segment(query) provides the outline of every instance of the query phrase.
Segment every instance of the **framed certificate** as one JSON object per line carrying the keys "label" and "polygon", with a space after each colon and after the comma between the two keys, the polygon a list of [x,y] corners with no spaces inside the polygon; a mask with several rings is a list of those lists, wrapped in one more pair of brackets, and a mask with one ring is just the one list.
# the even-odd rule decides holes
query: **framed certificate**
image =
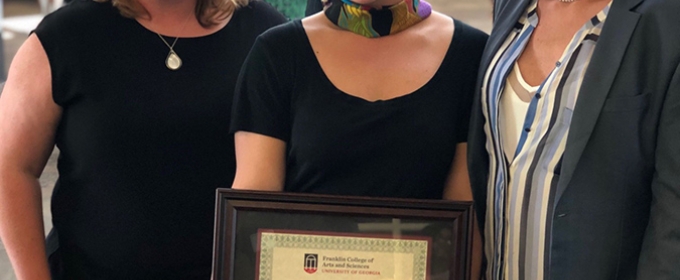
{"label": "framed certificate", "polygon": [[382,279],[405,280],[452,280],[469,279],[472,229],[472,202],[460,202],[352,197],[286,193],[256,192],[219,189],[217,194],[213,272],[214,279],[243,280],[295,280],[314,279],[333,280],[356,279],[361,280]]}

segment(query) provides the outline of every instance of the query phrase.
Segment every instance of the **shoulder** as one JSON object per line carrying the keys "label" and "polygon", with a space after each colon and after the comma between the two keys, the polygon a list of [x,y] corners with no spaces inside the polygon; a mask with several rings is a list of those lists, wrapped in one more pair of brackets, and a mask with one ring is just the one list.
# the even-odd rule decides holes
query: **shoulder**
{"label": "shoulder", "polygon": [[[448,24],[453,25],[453,35],[450,39],[449,44],[449,48],[442,64],[440,70],[448,73],[450,78],[448,82],[462,83],[466,88],[473,85],[476,80],[479,66],[489,35],[484,32],[465,23],[445,15],[440,15],[446,18],[449,22]],[[465,92],[474,92],[471,90],[465,90]]]}
{"label": "shoulder", "polygon": [[272,69],[276,69],[280,76],[290,77],[294,75],[301,56],[300,53],[304,48],[304,44],[307,39],[300,20],[296,20],[272,28],[260,35],[256,40],[250,54],[250,62],[260,61],[271,65]]}
{"label": "shoulder", "polygon": [[34,31],[41,41],[45,40],[48,36],[52,39],[63,38],[69,38],[71,36],[76,36],[80,38],[90,30],[100,31],[110,27],[106,26],[112,23],[114,18],[123,18],[116,8],[112,6],[110,2],[97,2],[90,0],[75,0],[54,12],[45,16],[41,22]]}
{"label": "shoulder", "polygon": [[[680,61],[680,55],[680,28],[680,1],[676,0],[643,0],[632,12],[639,15],[634,36],[634,40],[638,41],[640,46],[648,51],[663,54],[663,61]],[[614,18],[620,18],[627,13],[631,13],[626,9],[622,9],[619,7],[613,6],[609,14],[607,21],[603,30],[603,35],[607,32],[617,32],[616,24],[612,23]],[[615,25],[608,28],[606,25],[611,23]],[[638,50],[642,52],[646,50]]]}
{"label": "shoulder", "polygon": [[305,30],[298,30],[299,21],[290,22],[274,27],[259,35],[256,39],[249,54],[246,64],[258,64],[263,63],[275,66],[273,67],[281,70],[281,67],[292,67],[299,57],[298,53],[302,46],[301,33]]}
{"label": "shoulder", "polygon": [[466,45],[477,48],[484,48],[489,37],[488,34],[457,19],[453,19],[455,27],[454,40],[457,43],[465,44]]}
{"label": "shoulder", "polygon": [[[645,0],[633,11],[642,15],[640,20],[644,23],[653,23],[662,29],[658,32],[664,32],[664,35],[680,37],[680,17],[677,15],[680,14],[680,1],[674,0]],[[622,11],[613,9],[609,14]]]}
{"label": "shoulder", "polygon": [[432,36],[438,34],[444,37],[450,37],[453,32],[453,41],[456,43],[476,47],[484,47],[489,36],[484,32],[469,25],[461,21],[454,19],[447,15],[442,14],[434,11],[428,20],[428,25],[417,32]]}
{"label": "shoulder", "polygon": [[489,35],[480,30],[470,26],[463,22],[454,19],[455,25],[456,27],[453,40],[452,39],[453,49],[460,53],[460,57],[470,62],[476,69],[481,61],[489,36]]}
{"label": "shoulder", "polygon": [[[458,56],[468,57],[472,60],[480,58],[489,36],[484,32],[469,25],[461,21],[454,19],[449,16],[436,12],[434,12],[430,18],[429,26],[420,32],[431,39],[435,34],[439,34],[441,38],[447,38],[447,43],[451,44],[450,50]],[[453,37],[451,37],[451,33],[453,33]]]}
{"label": "shoulder", "polygon": [[248,4],[237,9],[234,15],[236,20],[247,21],[248,25],[255,27],[259,27],[263,31],[286,22],[286,18],[276,9],[269,4],[261,0],[251,0]]}
{"label": "shoulder", "polygon": [[92,0],[76,0],[64,6],[52,13],[45,16],[38,27],[38,29],[51,27],[56,28],[66,27],[87,26],[99,22],[104,22],[108,18],[117,17],[121,17],[117,9],[112,6],[110,2],[96,2]]}
{"label": "shoulder", "polygon": [[32,33],[36,35],[43,47],[50,56],[50,51],[82,48],[106,36],[107,32],[117,28],[122,20],[126,20],[110,2],[96,2],[92,0],[75,0],[45,17]]}
{"label": "shoulder", "polygon": [[640,12],[647,13],[663,13],[667,15],[676,14],[680,11],[680,1],[672,0],[644,0],[635,10]]}
{"label": "shoulder", "polygon": [[262,34],[258,37],[258,41],[265,44],[269,46],[276,46],[277,49],[282,49],[288,47],[291,49],[295,49],[300,42],[305,38],[305,31],[300,20],[295,20],[274,27],[268,30]]}

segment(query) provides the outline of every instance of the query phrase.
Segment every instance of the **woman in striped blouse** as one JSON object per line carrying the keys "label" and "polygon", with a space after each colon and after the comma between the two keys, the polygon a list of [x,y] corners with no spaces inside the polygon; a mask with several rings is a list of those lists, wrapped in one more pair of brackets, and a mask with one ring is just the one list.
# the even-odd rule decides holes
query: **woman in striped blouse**
{"label": "woman in striped blouse", "polygon": [[680,212],[676,208],[680,200],[680,108],[680,19],[680,2],[671,0],[495,0],[495,27],[483,58],[469,141],[469,165],[473,190],[484,229],[487,279],[680,279]]}

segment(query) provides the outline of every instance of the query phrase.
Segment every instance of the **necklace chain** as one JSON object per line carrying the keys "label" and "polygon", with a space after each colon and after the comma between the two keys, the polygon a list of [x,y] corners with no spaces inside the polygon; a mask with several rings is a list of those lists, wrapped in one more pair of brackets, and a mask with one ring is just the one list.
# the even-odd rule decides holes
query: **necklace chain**
{"label": "necklace chain", "polygon": [[173,49],[175,45],[176,44],[179,37],[176,37],[171,45],[167,42],[161,34],[157,33],[157,34],[159,37],[171,51],[174,51],[174,49]]}
{"label": "necklace chain", "polygon": [[[174,46],[175,46],[180,36],[176,36],[172,44],[169,44],[165,39],[160,33],[156,32],[158,36],[169,49],[168,55],[166,59],[166,67],[171,70],[178,70],[182,65],[182,61],[181,59],[174,50]],[[186,27],[193,13],[188,16],[180,30],[179,34],[181,34]]]}

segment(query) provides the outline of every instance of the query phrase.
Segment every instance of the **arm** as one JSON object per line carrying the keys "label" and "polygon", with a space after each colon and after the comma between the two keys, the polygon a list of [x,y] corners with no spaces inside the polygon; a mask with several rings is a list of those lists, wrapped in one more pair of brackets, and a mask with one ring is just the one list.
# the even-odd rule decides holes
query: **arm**
{"label": "arm", "polygon": [[672,279],[680,279],[680,267],[677,263],[680,259],[680,115],[680,65],[671,82],[663,107],[659,123],[656,155],[655,172],[651,187],[652,193],[652,202],[649,223],[645,235],[638,267],[638,279],[653,279],[657,280]]}
{"label": "arm", "polygon": [[[473,201],[467,165],[467,143],[459,143],[456,148],[456,152],[448,180],[445,188],[443,197],[448,200],[465,201]],[[482,241],[480,231],[477,225],[477,219],[473,219],[473,225],[474,229],[472,251],[472,264],[471,279],[480,279],[481,273],[482,255],[483,257],[482,246]]]}
{"label": "arm", "polygon": [[248,132],[240,131],[235,133],[235,150],[237,163],[237,167],[235,179],[232,188],[237,189],[257,190],[266,191],[283,191],[285,176],[285,156],[286,144],[281,140],[259,134]]}
{"label": "arm", "polygon": [[7,82],[0,99],[0,164],[0,236],[4,243],[18,279],[50,279],[45,248],[40,185],[38,180],[53,148],[54,135],[61,115],[61,109],[53,100],[51,94],[51,73],[47,56],[35,34],[32,34],[18,51],[10,68]]}
{"label": "arm", "polygon": [[[237,165],[235,180],[231,188],[270,191],[280,191],[284,190],[285,171],[286,143],[290,133],[290,94],[292,85],[295,81],[291,74],[295,72],[291,67],[292,63],[285,59],[291,56],[272,54],[271,50],[278,50],[291,51],[284,48],[269,48],[268,39],[278,43],[279,38],[289,38],[287,34],[277,34],[286,31],[276,27],[258,38],[245,61],[236,86],[231,122],[231,131],[235,133],[235,152]],[[273,31],[277,31],[276,35],[271,35]]]}

